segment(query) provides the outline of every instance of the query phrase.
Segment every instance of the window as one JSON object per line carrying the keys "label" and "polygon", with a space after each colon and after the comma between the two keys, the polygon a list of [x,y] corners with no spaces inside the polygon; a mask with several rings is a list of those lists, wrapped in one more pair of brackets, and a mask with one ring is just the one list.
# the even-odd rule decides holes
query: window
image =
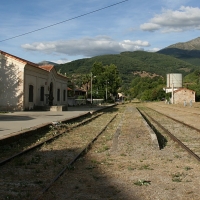
{"label": "window", "polygon": [[44,88],[43,85],[40,89],[40,101],[44,101]]}
{"label": "window", "polygon": [[33,102],[33,85],[29,85],[29,102]]}
{"label": "window", "polygon": [[60,89],[57,89],[57,101],[60,101]]}
{"label": "window", "polygon": [[63,101],[67,100],[66,99],[66,90],[63,90]]}

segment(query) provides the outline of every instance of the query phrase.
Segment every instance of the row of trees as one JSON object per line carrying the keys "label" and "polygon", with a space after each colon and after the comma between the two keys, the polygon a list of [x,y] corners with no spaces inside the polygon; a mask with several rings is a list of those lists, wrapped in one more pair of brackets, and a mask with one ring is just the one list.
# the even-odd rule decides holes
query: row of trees
{"label": "row of trees", "polygon": [[[92,67],[89,73],[77,76],[75,84],[86,91],[86,98],[91,98],[91,96],[94,98],[109,100],[113,99],[117,97],[117,93],[120,92],[124,93],[127,99],[132,99],[136,98],[145,101],[155,101],[165,99],[169,99],[170,93],[166,94],[163,88],[166,87],[166,79],[161,76],[148,77],[142,77],[138,75],[133,75],[131,72],[130,75],[132,78],[131,84],[123,84],[123,83],[116,65],[112,64],[108,65],[103,65],[102,62],[95,62]],[[200,77],[200,71],[198,70],[185,77],[185,81],[191,83],[184,86],[188,88],[196,91],[197,99],[200,99],[200,80],[199,75]],[[91,89],[92,85],[92,90]]]}
{"label": "row of trees", "polygon": [[[78,87],[83,88],[86,92],[86,98],[90,98],[91,96],[91,91],[92,91],[92,97],[95,98],[99,98],[107,100],[111,100],[117,96],[118,89],[119,89],[122,83],[117,67],[113,64],[103,66],[102,62],[95,62],[93,65],[89,74],[84,74],[80,76],[76,79],[76,85],[78,85]],[[92,90],[91,90],[91,86],[92,86]]]}
{"label": "row of trees", "polygon": [[[169,98],[169,94],[166,94],[163,89],[166,85],[166,81],[163,77],[159,76],[151,77],[140,77],[139,75],[133,76],[132,74],[132,80],[131,84],[125,87],[121,85],[123,84],[116,65],[112,64],[108,65],[103,65],[102,62],[95,62],[92,67],[89,73],[81,75],[76,78],[76,85],[80,88],[84,89],[86,92],[86,98],[91,98],[91,92],[92,91],[92,97],[95,98],[109,100],[114,99],[117,95],[118,91],[124,93],[127,99],[131,99],[135,98],[139,99],[143,101],[150,101],[161,100],[165,98]],[[91,90],[91,85],[93,89]],[[91,83],[92,80],[92,84]]]}
{"label": "row of trees", "polygon": [[143,101],[152,101],[161,100],[164,98],[168,98],[169,94],[166,94],[164,90],[163,89],[166,85],[166,81],[161,77],[160,76],[150,77],[145,77],[135,76],[132,81],[129,89],[125,92],[127,97],[128,97],[131,99],[135,98],[139,99]]}

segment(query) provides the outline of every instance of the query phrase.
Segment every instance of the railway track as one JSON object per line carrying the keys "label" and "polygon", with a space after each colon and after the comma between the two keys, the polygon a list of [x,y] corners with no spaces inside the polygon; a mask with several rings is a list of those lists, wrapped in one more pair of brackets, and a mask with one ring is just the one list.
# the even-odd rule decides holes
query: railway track
{"label": "railway track", "polygon": [[116,114],[111,112],[107,112],[103,113],[100,113],[88,119],[82,121],[71,126],[67,125],[65,126],[57,124],[53,129],[54,135],[24,150],[13,155],[8,156],[7,158],[1,161],[0,172],[1,170],[0,185],[0,196],[6,199],[39,199],[42,194],[49,189],[54,182],[67,170],[73,169],[73,165],[76,160],[87,152],[93,143],[97,139],[100,134],[102,134],[116,116]]}
{"label": "railway track", "polygon": [[[29,137],[25,139],[27,140],[22,140],[21,142],[14,145],[15,144],[4,145],[7,147],[2,147],[2,149],[7,149],[3,151],[2,150],[1,155],[0,166],[5,164],[15,158],[20,156],[41,146],[46,143],[52,142],[54,140],[67,132],[71,131],[71,130],[80,126],[88,123],[95,119],[103,114],[103,112],[102,112],[95,115],[81,121],[80,122],[78,121],[75,123],[64,123],[54,122],[51,127],[50,129],[52,129],[50,131],[42,135],[42,137],[39,135],[35,136],[38,138],[36,140],[34,136],[34,138],[35,142],[31,143],[30,141],[28,146],[27,144],[26,146],[28,140],[32,140],[32,137]],[[16,146],[19,147],[21,148],[16,148]]]}
{"label": "railway track", "polygon": [[[162,143],[164,137],[165,141],[166,143],[167,141],[167,136],[168,136],[173,140],[180,146],[185,150],[192,156],[199,161],[200,161],[200,148],[199,144],[200,136],[200,130],[190,125],[171,117],[161,113],[153,109],[145,107],[139,107],[141,108],[137,108],[142,115],[146,120],[151,127],[153,128],[156,133],[157,131],[158,141],[161,134],[163,138],[158,142]],[[162,134],[159,133],[163,132]],[[160,145],[161,146],[164,144]]]}

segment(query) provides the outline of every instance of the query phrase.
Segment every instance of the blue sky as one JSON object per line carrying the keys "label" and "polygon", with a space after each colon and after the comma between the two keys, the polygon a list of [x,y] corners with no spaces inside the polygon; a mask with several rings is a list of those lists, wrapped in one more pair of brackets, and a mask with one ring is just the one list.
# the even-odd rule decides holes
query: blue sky
{"label": "blue sky", "polygon": [[[110,54],[117,54],[124,51],[133,51],[137,50],[154,51],[158,50],[179,42],[186,42],[200,36],[200,2],[196,0],[158,0],[154,1],[144,0],[129,0],[125,1],[121,0],[75,0],[71,1],[61,0],[36,0],[32,1],[26,0],[6,0],[0,7],[0,50],[4,51],[35,63],[45,60],[60,63],[65,63],[76,59],[92,57],[97,55]],[[116,3],[116,5],[105,9],[101,8],[107,7]],[[25,34],[38,29],[42,29],[29,34]],[[63,21],[67,21],[54,26],[52,25]],[[102,9],[96,13],[92,11]],[[19,37],[15,37],[22,34],[26,35]],[[84,15],[91,12],[92,14]],[[49,28],[41,28],[49,26]]]}

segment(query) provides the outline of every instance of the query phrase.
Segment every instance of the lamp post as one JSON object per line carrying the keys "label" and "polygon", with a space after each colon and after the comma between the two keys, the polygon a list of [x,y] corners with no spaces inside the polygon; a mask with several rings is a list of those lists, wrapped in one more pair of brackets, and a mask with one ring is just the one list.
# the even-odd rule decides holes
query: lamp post
{"label": "lamp post", "polygon": [[92,104],[92,71],[91,73],[91,106]]}
{"label": "lamp post", "polygon": [[[92,97],[92,82],[93,78],[92,73],[91,71],[91,106],[93,102]],[[95,75],[94,77],[96,77]]]}
{"label": "lamp post", "polygon": [[106,81],[106,104],[107,102],[107,79]]}

